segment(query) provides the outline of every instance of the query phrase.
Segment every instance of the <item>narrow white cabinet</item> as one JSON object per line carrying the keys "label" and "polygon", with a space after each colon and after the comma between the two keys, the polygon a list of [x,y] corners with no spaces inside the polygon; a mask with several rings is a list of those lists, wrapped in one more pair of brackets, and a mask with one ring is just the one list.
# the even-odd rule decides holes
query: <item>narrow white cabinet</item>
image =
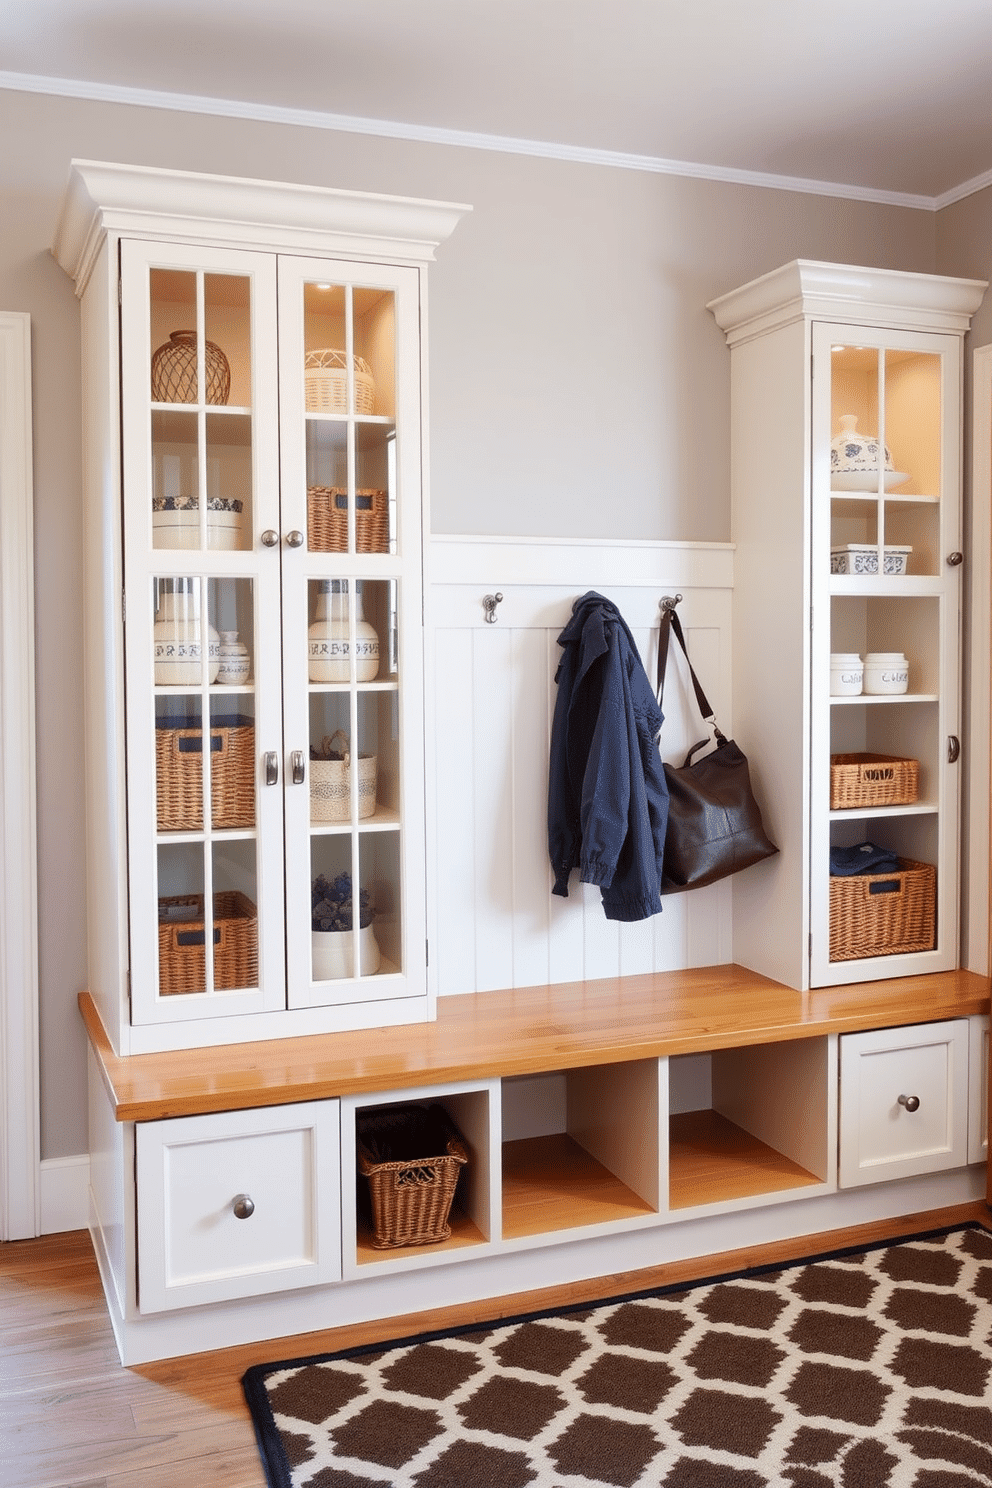
{"label": "narrow white cabinet", "polygon": [[433,1016],[426,971],[422,571],[425,523],[426,265],[465,209],[438,203],[75,161],[53,250],[82,298],[86,429],[86,597],[91,991],[116,1051],[125,1054],[413,1021]]}
{"label": "narrow white cabinet", "polygon": [[[748,754],[771,836],[781,853],[734,880],[734,960],[800,990],[954,968],[958,953],[960,688],[962,339],[986,286],[982,283],[798,260],[710,304],[731,348],[733,536],[736,544],[734,611],[734,729]],[[867,843],[876,873],[847,873],[864,861]]]}
{"label": "narrow white cabinet", "polygon": [[958,1167],[968,1163],[969,1021],[959,1019],[936,1023],[842,1035],[840,1039],[840,1104],[839,1183],[844,1188]]}
{"label": "narrow white cabinet", "polygon": [[137,1124],[135,1136],[138,1231],[138,1306],[144,1314],[334,1282],[341,1276],[338,1100],[197,1116]]}

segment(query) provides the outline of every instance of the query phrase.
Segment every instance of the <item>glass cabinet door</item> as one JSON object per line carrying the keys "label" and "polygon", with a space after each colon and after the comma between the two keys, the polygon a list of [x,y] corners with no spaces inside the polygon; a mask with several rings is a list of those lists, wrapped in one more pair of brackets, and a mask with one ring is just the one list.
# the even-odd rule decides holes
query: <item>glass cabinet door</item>
{"label": "glass cabinet door", "polygon": [[267,257],[125,242],[122,246],[123,483],[125,514],[125,655],[128,751],[132,1020],[137,1024],[231,1015],[282,1007],[285,1001],[281,850],[281,662],[278,638],[279,544],[266,545],[279,529],[275,361],[275,274]]}
{"label": "glass cabinet door", "polygon": [[288,1005],[339,1005],[423,995],[426,949],[411,927],[423,923],[423,813],[410,805],[422,794],[423,759],[421,627],[422,623],[419,412],[418,271],[379,268],[372,283],[352,265],[282,258],[279,273],[281,353],[284,632],[286,746],[294,763],[286,792]]}
{"label": "glass cabinet door", "polygon": [[814,603],[811,878],[814,986],[943,968],[956,965],[958,630],[960,560],[958,339],[953,337],[814,325],[813,576]]}

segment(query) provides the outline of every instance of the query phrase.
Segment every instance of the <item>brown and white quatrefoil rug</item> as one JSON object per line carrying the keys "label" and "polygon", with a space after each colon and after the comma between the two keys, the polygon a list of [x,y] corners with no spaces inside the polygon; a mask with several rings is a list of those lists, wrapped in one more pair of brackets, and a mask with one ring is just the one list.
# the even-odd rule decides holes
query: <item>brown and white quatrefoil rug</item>
{"label": "brown and white quatrefoil rug", "polygon": [[253,1368],[243,1381],[269,1481],[273,1488],[668,1488],[986,1488],[992,1485],[992,1235],[978,1227],[964,1227],[707,1282],[400,1342],[366,1350]]}

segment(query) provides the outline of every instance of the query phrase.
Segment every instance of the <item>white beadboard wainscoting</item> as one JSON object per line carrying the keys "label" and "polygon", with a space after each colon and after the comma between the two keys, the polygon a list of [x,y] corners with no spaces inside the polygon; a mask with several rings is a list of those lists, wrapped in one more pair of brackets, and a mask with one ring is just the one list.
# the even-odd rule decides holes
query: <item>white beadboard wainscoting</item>
{"label": "white beadboard wainscoting", "polygon": [[[663,914],[633,925],[606,921],[598,888],[581,884],[573,872],[568,899],[552,896],[547,841],[548,758],[560,648],[556,642],[577,598],[592,588],[613,601],[631,628],[650,679],[655,677],[660,598],[681,593],[679,612],[696,671],[724,731],[730,735],[732,545],[714,544],[434,536],[429,552],[427,753],[429,803],[430,971],[439,996],[720,963],[731,960],[731,897],[728,883],[665,899]],[[661,744],[663,757],[680,761],[699,734],[687,705],[687,682],[669,670]],[[487,622],[484,598],[500,593],[493,623]]]}

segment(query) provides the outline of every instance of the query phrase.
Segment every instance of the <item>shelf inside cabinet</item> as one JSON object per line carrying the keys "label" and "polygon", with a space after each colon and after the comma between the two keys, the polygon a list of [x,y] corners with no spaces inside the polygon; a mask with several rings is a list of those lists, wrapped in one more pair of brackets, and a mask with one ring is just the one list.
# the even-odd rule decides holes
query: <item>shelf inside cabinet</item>
{"label": "shelf inside cabinet", "polygon": [[898,817],[916,815],[928,815],[937,813],[939,809],[938,803],[934,801],[918,800],[914,802],[874,807],[859,806],[842,809],[834,809],[829,812],[829,820],[834,821],[847,821],[888,817]]}
{"label": "shelf inside cabinet", "polygon": [[655,1210],[565,1132],[552,1135],[520,1139],[503,1143],[503,1236],[506,1240],[652,1214]]}
{"label": "shelf inside cabinet", "polygon": [[823,1180],[712,1109],[674,1114],[670,1119],[669,1171],[670,1209],[679,1209],[732,1200],[819,1184]]}
{"label": "shelf inside cabinet", "polygon": [[862,693],[851,696],[834,695],[830,697],[830,706],[846,707],[863,705],[872,706],[898,706],[910,703],[931,703],[939,701],[938,695],[934,693],[872,694]]}

